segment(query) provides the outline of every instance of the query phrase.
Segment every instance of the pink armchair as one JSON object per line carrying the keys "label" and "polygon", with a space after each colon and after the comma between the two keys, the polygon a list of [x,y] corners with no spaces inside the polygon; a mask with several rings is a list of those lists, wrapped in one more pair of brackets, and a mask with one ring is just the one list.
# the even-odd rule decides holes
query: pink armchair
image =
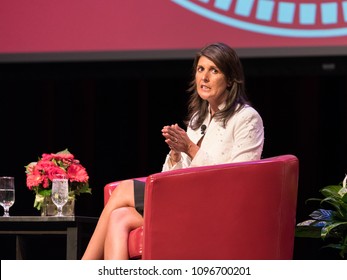
{"label": "pink armchair", "polygon": [[[239,259],[257,260],[262,259],[292,259],[293,253],[299,165],[298,159],[292,155],[284,155],[255,161],[234,163],[210,166],[189,168],[153,174],[145,178],[137,178],[146,181],[144,219],[144,226],[132,231],[129,236],[129,257],[135,259]],[[112,190],[117,186],[118,182],[114,182],[106,185],[104,189],[104,199],[106,204]]]}

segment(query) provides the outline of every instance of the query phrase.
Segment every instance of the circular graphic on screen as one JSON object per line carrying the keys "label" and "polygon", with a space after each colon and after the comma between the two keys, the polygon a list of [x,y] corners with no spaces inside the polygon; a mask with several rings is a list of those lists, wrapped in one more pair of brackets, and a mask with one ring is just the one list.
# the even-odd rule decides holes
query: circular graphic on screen
{"label": "circular graphic on screen", "polygon": [[318,1],[308,0],[213,0],[173,0],[171,1],[193,12],[216,22],[244,30],[271,35],[287,37],[301,37],[305,38],[332,37],[347,36],[347,0],[322,0]]}

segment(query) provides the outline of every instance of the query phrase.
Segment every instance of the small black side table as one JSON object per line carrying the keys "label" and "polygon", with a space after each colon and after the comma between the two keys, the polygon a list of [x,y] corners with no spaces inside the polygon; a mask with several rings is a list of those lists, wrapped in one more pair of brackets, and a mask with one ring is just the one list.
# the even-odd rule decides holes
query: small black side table
{"label": "small black side table", "polygon": [[[26,237],[34,235],[40,235],[45,238],[61,235],[66,236],[66,260],[72,260],[79,259],[82,257],[86,244],[91,236],[98,220],[96,217],[72,216],[61,217],[49,216],[20,216],[4,217],[0,216],[0,238],[4,235],[10,235],[15,236],[16,242],[15,241],[16,259],[27,259],[26,248]],[[55,244],[53,240],[51,244]]]}

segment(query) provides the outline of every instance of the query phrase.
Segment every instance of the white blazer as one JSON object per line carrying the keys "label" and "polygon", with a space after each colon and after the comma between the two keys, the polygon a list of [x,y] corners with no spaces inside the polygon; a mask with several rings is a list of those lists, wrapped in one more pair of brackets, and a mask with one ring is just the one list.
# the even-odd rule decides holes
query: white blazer
{"label": "white blazer", "polygon": [[[162,171],[198,166],[202,166],[245,161],[257,160],[261,158],[264,142],[264,130],[262,118],[256,110],[247,104],[246,106],[232,116],[227,123],[224,129],[221,122],[217,121],[208,114],[207,117],[202,124],[206,125],[205,135],[200,148],[195,156],[193,160],[186,154],[182,153],[180,162],[172,166],[169,155],[167,155],[163,166]],[[202,136],[201,129],[193,130],[188,126],[187,132],[188,136],[194,143],[198,143]]]}

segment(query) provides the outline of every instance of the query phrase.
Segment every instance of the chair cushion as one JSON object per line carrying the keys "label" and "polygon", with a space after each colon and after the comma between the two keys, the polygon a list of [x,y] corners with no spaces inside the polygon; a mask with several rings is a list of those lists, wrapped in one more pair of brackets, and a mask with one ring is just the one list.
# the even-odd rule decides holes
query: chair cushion
{"label": "chair cushion", "polygon": [[143,226],[140,227],[135,229],[130,232],[129,236],[128,245],[129,255],[130,259],[141,259],[142,254],[143,250]]}

